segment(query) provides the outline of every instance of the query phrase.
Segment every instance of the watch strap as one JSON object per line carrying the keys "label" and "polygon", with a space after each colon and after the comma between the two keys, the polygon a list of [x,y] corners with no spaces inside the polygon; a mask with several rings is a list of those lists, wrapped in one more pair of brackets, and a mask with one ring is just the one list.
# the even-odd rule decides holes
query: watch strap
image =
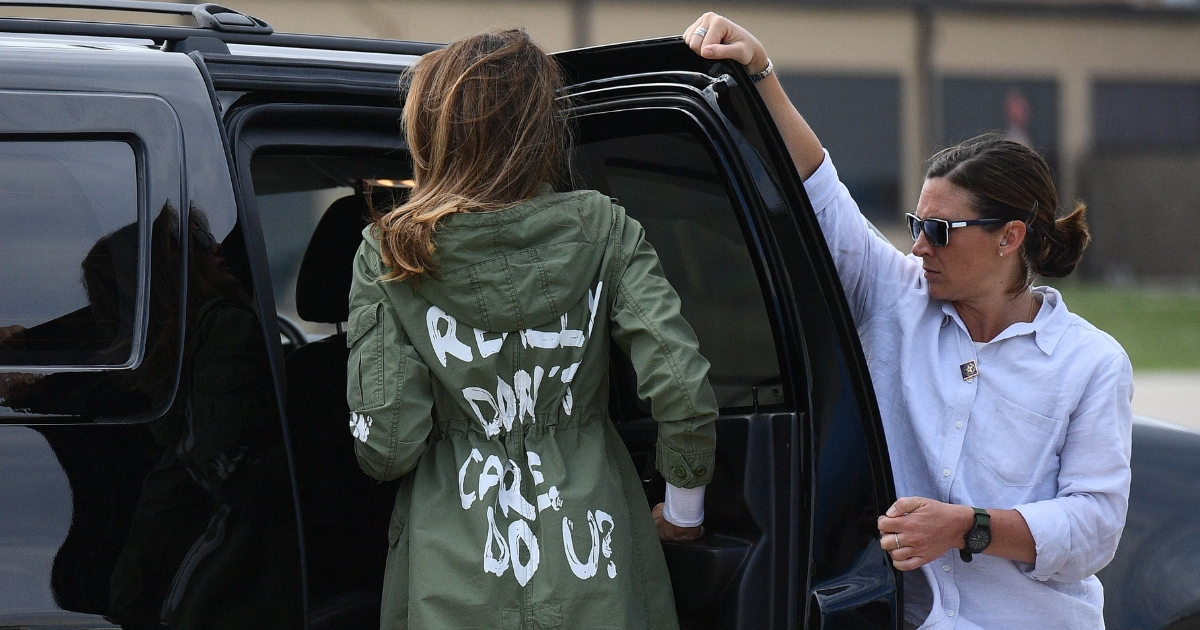
{"label": "watch strap", "polygon": [[972,561],[973,554],[969,549],[969,540],[971,533],[979,529],[986,529],[990,532],[990,514],[984,509],[973,506],[974,516],[975,518],[973,527],[964,535],[964,548],[959,550],[961,560],[968,563]]}
{"label": "watch strap", "polygon": [[990,515],[986,509],[975,507],[973,509],[975,513],[975,523],[974,528],[986,528],[990,529]]}

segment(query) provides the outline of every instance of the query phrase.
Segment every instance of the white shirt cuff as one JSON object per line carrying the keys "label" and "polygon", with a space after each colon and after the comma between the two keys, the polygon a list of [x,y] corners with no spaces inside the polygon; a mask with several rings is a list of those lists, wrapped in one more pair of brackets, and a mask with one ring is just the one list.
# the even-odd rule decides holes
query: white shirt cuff
{"label": "white shirt cuff", "polygon": [[680,488],[668,483],[666,487],[666,495],[663,510],[663,518],[668,522],[678,527],[695,527],[701,525],[704,519],[704,499],[706,486],[699,486],[692,488]]}

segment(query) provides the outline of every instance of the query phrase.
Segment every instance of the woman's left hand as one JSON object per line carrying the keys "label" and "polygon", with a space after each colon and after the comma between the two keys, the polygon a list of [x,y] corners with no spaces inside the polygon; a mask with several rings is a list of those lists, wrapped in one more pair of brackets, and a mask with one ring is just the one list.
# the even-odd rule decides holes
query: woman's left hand
{"label": "woman's left hand", "polygon": [[962,548],[965,544],[964,536],[974,523],[974,510],[968,506],[949,504],[922,497],[904,497],[897,500],[877,522],[881,537],[880,545],[891,557],[896,568],[903,571],[913,570],[938,558],[951,548]]}
{"label": "woman's left hand", "polygon": [[663,515],[664,502],[653,506],[652,513],[659,535],[660,540],[671,542],[690,542],[698,539],[703,536],[704,530],[702,526],[690,527],[683,527],[677,526],[667,521]]}

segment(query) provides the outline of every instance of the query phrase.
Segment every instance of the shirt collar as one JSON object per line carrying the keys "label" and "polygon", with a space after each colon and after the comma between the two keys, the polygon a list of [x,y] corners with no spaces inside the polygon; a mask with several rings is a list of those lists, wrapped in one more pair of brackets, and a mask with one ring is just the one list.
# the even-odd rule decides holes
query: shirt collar
{"label": "shirt collar", "polygon": [[[1057,345],[1069,327],[1069,312],[1062,300],[1061,295],[1056,289],[1046,286],[1041,286],[1030,289],[1043,297],[1043,302],[1032,322],[1020,322],[1012,325],[1003,331],[989,343],[1023,335],[1032,334],[1037,345],[1046,355],[1052,355]],[[943,324],[953,321],[965,332],[967,331],[965,324],[951,303],[943,301],[940,306],[944,316]]]}

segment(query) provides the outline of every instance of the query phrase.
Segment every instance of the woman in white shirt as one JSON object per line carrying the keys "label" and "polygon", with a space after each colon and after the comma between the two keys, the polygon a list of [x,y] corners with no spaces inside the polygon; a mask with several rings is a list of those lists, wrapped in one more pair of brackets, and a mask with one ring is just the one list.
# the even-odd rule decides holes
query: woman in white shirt
{"label": "woman in white shirt", "polygon": [[899,498],[879,519],[880,544],[900,570],[911,571],[905,582],[905,617],[912,628],[1103,628],[1103,589],[1094,574],[1111,560],[1123,529],[1128,501],[1132,380],[1128,357],[1112,338],[1068,311],[1059,293],[1050,287],[1030,287],[1033,276],[1064,277],[1073,271],[1088,241],[1084,204],[1057,220],[1058,198],[1048,166],[1033,150],[996,136],[984,136],[935,155],[915,211],[907,217],[915,242],[907,257],[871,232],[815,134],[786,97],[762,44],[744,29],[717,14],[706,13],[684,32],[684,41],[704,58],[740,61],[752,75],[804,181],[850,303],[876,389]]}

